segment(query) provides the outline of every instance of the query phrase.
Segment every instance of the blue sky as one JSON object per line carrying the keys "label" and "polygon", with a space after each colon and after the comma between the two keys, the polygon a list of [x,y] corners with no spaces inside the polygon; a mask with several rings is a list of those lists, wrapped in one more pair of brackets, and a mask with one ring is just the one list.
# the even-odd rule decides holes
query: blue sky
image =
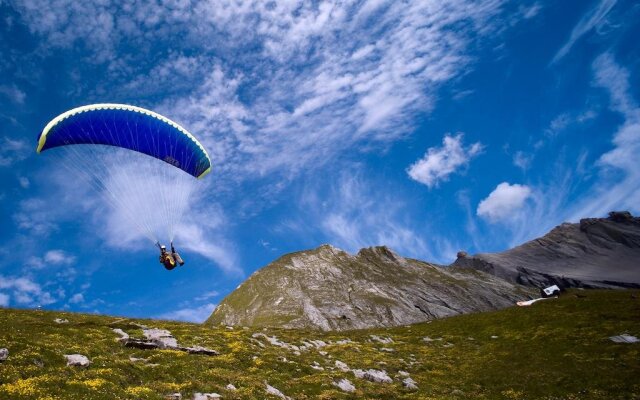
{"label": "blue sky", "polygon": [[[48,308],[131,316],[204,320],[219,301],[254,271],[283,254],[328,243],[353,253],[363,246],[387,245],[403,255],[447,264],[459,249],[471,253],[499,251],[543,234],[559,223],[604,215],[615,208],[640,212],[640,48],[640,5],[631,1],[431,1],[261,2],[163,0],[124,5],[107,0],[101,2],[0,0],[0,212],[4,223],[0,233],[0,306]],[[151,109],[182,124],[203,142],[211,156],[215,170],[199,186],[176,242],[188,265],[168,273],[157,263],[157,251],[111,209],[98,192],[92,192],[50,158],[35,153],[36,138],[47,122],[62,112],[81,105],[105,102],[127,103]]]}

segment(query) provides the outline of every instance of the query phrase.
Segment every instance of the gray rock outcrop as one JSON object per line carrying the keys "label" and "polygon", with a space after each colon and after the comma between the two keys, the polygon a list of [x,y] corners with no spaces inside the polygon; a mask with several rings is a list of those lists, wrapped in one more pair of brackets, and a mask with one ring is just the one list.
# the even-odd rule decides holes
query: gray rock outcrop
{"label": "gray rock outcrop", "polygon": [[8,357],[9,356],[9,352],[7,348],[0,348],[0,362],[1,362],[5,361]]}
{"label": "gray rock outcrop", "polygon": [[360,250],[355,256],[329,245],[323,245],[316,249],[286,255],[256,272],[220,303],[206,323],[243,326],[275,326],[289,328],[308,328],[328,331],[404,325],[465,313],[494,310],[510,306],[519,300],[525,300],[538,293],[530,289],[510,283],[489,274],[465,268],[452,269],[400,256],[387,247],[373,247]]}
{"label": "gray rock outcrop", "polygon": [[78,354],[73,354],[69,355],[64,355],[67,361],[67,366],[76,366],[85,368],[89,366],[91,362],[86,356]]}
{"label": "gray rock outcrop", "polygon": [[583,219],[578,223],[563,223],[542,237],[525,243],[512,249],[499,253],[487,253],[460,257],[451,265],[456,269],[470,268],[490,273],[511,282],[539,288],[556,284],[562,287],[607,288],[640,288],[640,218],[634,217],[628,212],[611,212],[608,218],[593,218]]}

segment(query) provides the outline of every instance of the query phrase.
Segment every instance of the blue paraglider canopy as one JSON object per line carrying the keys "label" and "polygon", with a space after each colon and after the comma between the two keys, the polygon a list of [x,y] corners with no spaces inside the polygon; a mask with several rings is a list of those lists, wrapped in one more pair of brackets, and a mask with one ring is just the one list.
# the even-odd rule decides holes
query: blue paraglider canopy
{"label": "blue paraglider canopy", "polygon": [[197,178],[201,178],[211,171],[211,163],[207,152],[197,139],[178,124],[163,116],[143,108],[121,104],[95,104],[75,108],[60,115],[47,124],[39,137],[37,152],[57,147],[77,144],[108,145],[127,149],[148,155],[172,165]]}

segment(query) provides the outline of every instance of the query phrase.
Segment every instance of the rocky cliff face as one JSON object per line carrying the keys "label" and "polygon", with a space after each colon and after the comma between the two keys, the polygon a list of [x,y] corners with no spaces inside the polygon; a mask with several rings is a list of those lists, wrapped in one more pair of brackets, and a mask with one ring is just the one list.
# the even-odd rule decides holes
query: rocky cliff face
{"label": "rocky cliff face", "polygon": [[565,223],[558,226],[544,236],[504,252],[492,254],[478,254],[471,257],[461,252],[452,266],[473,268],[490,273],[514,283],[540,287],[556,284],[566,287],[605,288],[628,287],[640,287],[640,218],[634,217],[627,212],[611,212],[609,218],[594,218],[584,219],[575,224]]}
{"label": "rocky cliff face", "polygon": [[471,268],[461,267],[448,268],[401,257],[385,246],[363,249],[355,256],[328,245],[324,245],[316,249],[285,255],[255,273],[221,302],[206,323],[251,326],[276,326],[290,328],[305,328],[325,330],[341,330],[410,324],[458,314],[499,309],[513,305],[516,301],[528,298],[534,291]]}

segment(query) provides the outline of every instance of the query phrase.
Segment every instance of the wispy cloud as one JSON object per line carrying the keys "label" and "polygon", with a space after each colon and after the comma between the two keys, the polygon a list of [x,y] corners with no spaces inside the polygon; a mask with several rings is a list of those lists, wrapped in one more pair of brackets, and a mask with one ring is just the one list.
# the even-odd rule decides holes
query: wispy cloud
{"label": "wispy cloud", "polygon": [[428,149],[424,157],[413,164],[406,171],[412,179],[424,184],[430,188],[438,185],[439,182],[448,180],[449,176],[458,170],[468,165],[470,160],[482,152],[483,147],[481,143],[477,142],[465,148],[462,143],[463,137],[462,133],[455,136],[445,135],[442,147],[433,147]]}
{"label": "wispy cloud", "polygon": [[0,85],[0,95],[3,95],[9,99],[9,100],[18,105],[23,105],[26,99],[26,95],[24,91],[20,90],[17,86],[13,85]]}
{"label": "wispy cloud", "polygon": [[[326,241],[349,252],[357,252],[360,248],[385,244],[404,255],[436,261],[440,261],[450,258],[450,243],[443,237],[430,235],[428,244],[423,238],[426,228],[422,225],[419,231],[414,225],[413,220],[406,211],[405,206],[401,198],[396,197],[388,187],[384,188],[365,178],[362,173],[351,174],[347,172],[328,188],[328,196],[320,198],[316,190],[307,190],[301,200],[301,208],[307,210],[306,214],[319,226]],[[308,210],[316,210],[310,214]]]}
{"label": "wispy cloud", "polygon": [[601,156],[596,164],[601,170],[601,177],[591,191],[592,195],[575,205],[571,218],[574,219],[585,216],[604,215],[609,211],[619,208],[628,209],[636,212],[640,211],[640,170],[638,162],[638,154],[640,154],[640,108],[631,94],[630,75],[627,69],[617,64],[612,54],[604,53],[593,62],[594,80],[594,85],[603,88],[608,92],[610,99],[610,108],[623,116],[624,120],[615,133],[612,140],[614,148]]}
{"label": "wispy cloud", "polygon": [[216,304],[209,303],[191,308],[182,308],[177,310],[171,311],[158,315],[157,318],[171,320],[172,320],[201,323],[203,322],[212,314],[216,307]]}
{"label": "wispy cloud", "polygon": [[[97,4],[57,0],[55,7],[42,7],[38,2],[23,0],[15,5],[31,31],[47,38],[48,46],[70,48],[82,45],[96,53],[92,61],[108,63],[112,80],[121,81],[120,90],[131,90],[127,97],[153,97],[147,87],[165,95],[155,106],[193,131],[202,138],[217,164],[218,173],[232,180],[250,180],[274,172],[290,178],[304,169],[322,165],[366,142],[368,150],[405,137],[413,131],[416,115],[428,112],[438,100],[438,88],[467,72],[472,62],[467,50],[479,39],[501,31],[500,16],[503,4],[501,0],[474,1],[458,0],[441,3],[414,1],[403,3],[385,1],[309,3],[301,1],[270,3],[261,2],[203,1],[195,5],[175,2],[170,6],[158,7],[142,3],[124,10],[112,1]],[[178,48],[153,65],[148,61],[148,37],[163,39],[181,37],[185,52]],[[139,53],[113,58],[114,51],[125,47],[139,49]],[[535,5],[517,14],[521,18],[531,18],[539,8]]]}
{"label": "wispy cloud", "polygon": [[25,159],[31,150],[31,148],[26,141],[19,139],[14,139],[7,137],[2,137],[0,140],[0,167],[5,167],[12,166],[14,163]]}
{"label": "wispy cloud", "polygon": [[567,42],[561,47],[552,60],[551,64],[555,63],[567,55],[576,42],[587,33],[604,22],[607,15],[616,4],[618,0],[600,0],[598,4],[584,15],[573,29]]}

